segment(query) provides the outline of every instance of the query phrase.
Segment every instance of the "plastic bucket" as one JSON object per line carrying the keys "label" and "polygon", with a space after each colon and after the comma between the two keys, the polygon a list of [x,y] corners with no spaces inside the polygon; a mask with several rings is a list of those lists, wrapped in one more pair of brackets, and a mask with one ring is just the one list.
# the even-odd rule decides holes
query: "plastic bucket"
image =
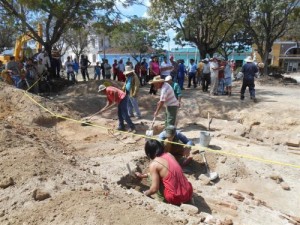
{"label": "plastic bucket", "polygon": [[200,133],[199,144],[204,147],[208,147],[211,139],[210,133],[206,131],[200,131]]}

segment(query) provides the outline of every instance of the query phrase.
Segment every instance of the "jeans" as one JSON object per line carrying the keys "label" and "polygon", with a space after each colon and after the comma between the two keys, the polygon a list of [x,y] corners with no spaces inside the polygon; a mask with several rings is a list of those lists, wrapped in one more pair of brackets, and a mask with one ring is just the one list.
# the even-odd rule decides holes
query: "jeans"
{"label": "jeans", "polygon": [[133,116],[134,115],[133,110],[136,112],[136,116],[139,117],[141,117],[141,114],[138,106],[138,102],[136,97],[128,97],[128,112],[129,116]]}
{"label": "jeans", "polygon": [[61,63],[59,59],[52,58],[51,64],[52,63],[51,67],[53,68],[54,76],[58,78],[60,77],[60,75]]}
{"label": "jeans", "polygon": [[208,73],[203,73],[202,76],[202,90],[204,91],[208,91],[208,87],[210,83],[210,74]]}
{"label": "jeans", "polygon": [[192,87],[191,86],[191,80],[193,80],[193,83],[195,89],[197,87],[196,74],[197,73],[191,72],[190,72],[188,76],[188,88]]}
{"label": "jeans", "polygon": [[135,129],[135,127],[130,118],[128,114],[128,96],[126,95],[121,101],[118,105],[118,112],[119,128],[125,129],[124,120],[125,120],[127,124],[128,124],[131,129]]}
{"label": "jeans", "polygon": [[220,78],[219,81],[218,89],[218,93],[222,94],[222,96],[225,92],[224,88],[225,90],[225,79],[224,78]]}
{"label": "jeans", "polygon": [[184,80],[184,76],[182,77],[178,77],[178,83],[181,89],[182,90],[183,90]]}
{"label": "jeans", "polygon": [[86,80],[86,76],[89,81],[89,77],[87,69],[88,68],[82,67],[81,70],[82,77],[85,82]]}
{"label": "jeans", "polygon": [[248,86],[249,88],[249,92],[251,97],[254,98],[255,98],[255,87],[254,80],[245,80],[244,78],[241,90],[241,97],[244,97],[245,91]]}
{"label": "jeans", "polygon": [[14,81],[14,85],[18,88],[20,88],[20,83],[21,79],[19,75],[12,75],[12,80]]}

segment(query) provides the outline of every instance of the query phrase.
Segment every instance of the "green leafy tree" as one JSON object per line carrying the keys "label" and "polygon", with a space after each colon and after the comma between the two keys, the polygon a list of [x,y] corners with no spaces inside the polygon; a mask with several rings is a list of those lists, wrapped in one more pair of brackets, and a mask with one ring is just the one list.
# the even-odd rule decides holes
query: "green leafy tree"
{"label": "green leafy tree", "polygon": [[[52,48],[59,40],[63,34],[71,27],[81,27],[87,24],[88,20],[92,19],[95,14],[95,10],[100,9],[105,9],[113,5],[113,1],[109,0],[100,2],[102,4],[92,0],[62,0],[58,1],[48,0],[0,0],[0,6],[16,20],[14,26],[24,33],[30,35],[35,40],[42,44],[47,52],[50,53]],[[42,24],[44,33],[41,37],[36,28],[38,23]]]}
{"label": "green leafy tree", "polygon": [[299,48],[300,36],[300,3],[299,6],[295,8],[292,14],[290,15],[287,27],[288,28],[286,33],[283,38],[284,40],[295,41]]}
{"label": "green leafy tree", "polygon": [[1,32],[0,39],[0,53],[5,50],[13,47],[15,40],[15,38],[17,31],[13,25],[14,21],[13,23],[12,17],[11,19],[6,12],[3,8],[4,7],[0,7],[0,34]]}
{"label": "green leafy tree", "polygon": [[212,56],[223,43],[236,22],[236,0],[196,0],[192,1],[188,0],[180,0],[176,1],[166,0],[162,0],[158,1],[152,0],[149,12],[150,15],[162,24],[165,29],[174,29],[177,33],[175,43],[182,45],[189,44],[197,46],[200,52],[201,58],[205,58],[208,55]]}
{"label": "green leafy tree", "polygon": [[163,44],[168,38],[165,32],[161,32],[160,24],[157,22],[149,19],[136,17],[127,22],[120,24],[112,31],[111,36],[112,45],[117,48],[124,52],[130,53],[133,58],[138,62],[141,58],[149,56],[151,54],[157,54],[163,51],[162,50]]}
{"label": "green leafy tree", "polygon": [[77,59],[79,59],[80,55],[84,53],[88,45],[88,36],[89,36],[91,32],[89,27],[83,27],[79,28],[70,29],[63,35],[63,39],[65,43],[66,44],[65,49],[71,48]]}
{"label": "green leafy tree", "polygon": [[245,27],[253,39],[253,43],[257,46],[257,50],[262,59],[263,63],[267,66],[264,67],[264,74],[268,74],[268,63],[269,53],[271,52],[273,44],[276,40],[283,36],[287,30],[287,27],[289,16],[293,11],[296,6],[300,1],[298,0],[241,0],[239,3],[240,15]]}
{"label": "green leafy tree", "polygon": [[251,37],[243,27],[241,27],[241,24],[237,24],[229,33],[222,44],[220,46],[217,51],[217,52],[227,60],[231,54],[237,53],[241,53],[247,51],[251,49],[252,42],[252,38]]}

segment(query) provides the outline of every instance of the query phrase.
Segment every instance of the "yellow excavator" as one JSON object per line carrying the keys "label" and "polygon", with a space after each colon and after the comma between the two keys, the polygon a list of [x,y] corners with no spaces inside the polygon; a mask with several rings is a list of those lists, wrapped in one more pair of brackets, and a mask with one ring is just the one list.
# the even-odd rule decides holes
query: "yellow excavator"
{"label": "yellow excavator", "polygon": [[[32,39],[32,36],[30,32],[27,33],[18,37],[16,41],[13,56],[15,56],[15,61],[23,61],[23,60],[25,56],[23,47],[26,42]],[[10,55],[0,55],[0,61],[2,61],[4,65],[5,64],[9,61],[10,57]],[[41,38],[42,36],[42,25],[40,24],[38,24],[38,34]],[[38,49],[42,49],[42,45],[38,42],[36,44],[36,54],[38,51]]]}

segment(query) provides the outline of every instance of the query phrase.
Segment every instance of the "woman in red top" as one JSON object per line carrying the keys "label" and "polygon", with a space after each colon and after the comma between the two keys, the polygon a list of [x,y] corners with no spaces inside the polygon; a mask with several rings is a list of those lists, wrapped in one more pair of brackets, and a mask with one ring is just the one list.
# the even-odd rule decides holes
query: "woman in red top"
{"label": "woman in red top", "polygon": [[[160,75],[160,68],[157,56],[153,56],[151,61],[150,63],[149,72],[149,76],[148,81],[153,79],[156,76]],[[153,94],[156,95],[157,90],[155,90],[153,85],[152,83],[150,89],[149,94]]]}
{"label": "woman in red top", "polygon": [[[155,140],[148,140],[145,145],[145,152],[148,157],[153,160],[149,166],[152,183],[149,189],[143,193],[147,196],[152,195],[159,191],[163,194],[165,201],[172,204],[177,205],[188,202],[192,199],[193,189],[191,184],[184,175],[182,171],[181,167],[173,156],[169,153],[165,153],[162,145],[159,141]],[[146,174],[136,173],[136,176],[140,178],[145,178],[149,176]]]}

